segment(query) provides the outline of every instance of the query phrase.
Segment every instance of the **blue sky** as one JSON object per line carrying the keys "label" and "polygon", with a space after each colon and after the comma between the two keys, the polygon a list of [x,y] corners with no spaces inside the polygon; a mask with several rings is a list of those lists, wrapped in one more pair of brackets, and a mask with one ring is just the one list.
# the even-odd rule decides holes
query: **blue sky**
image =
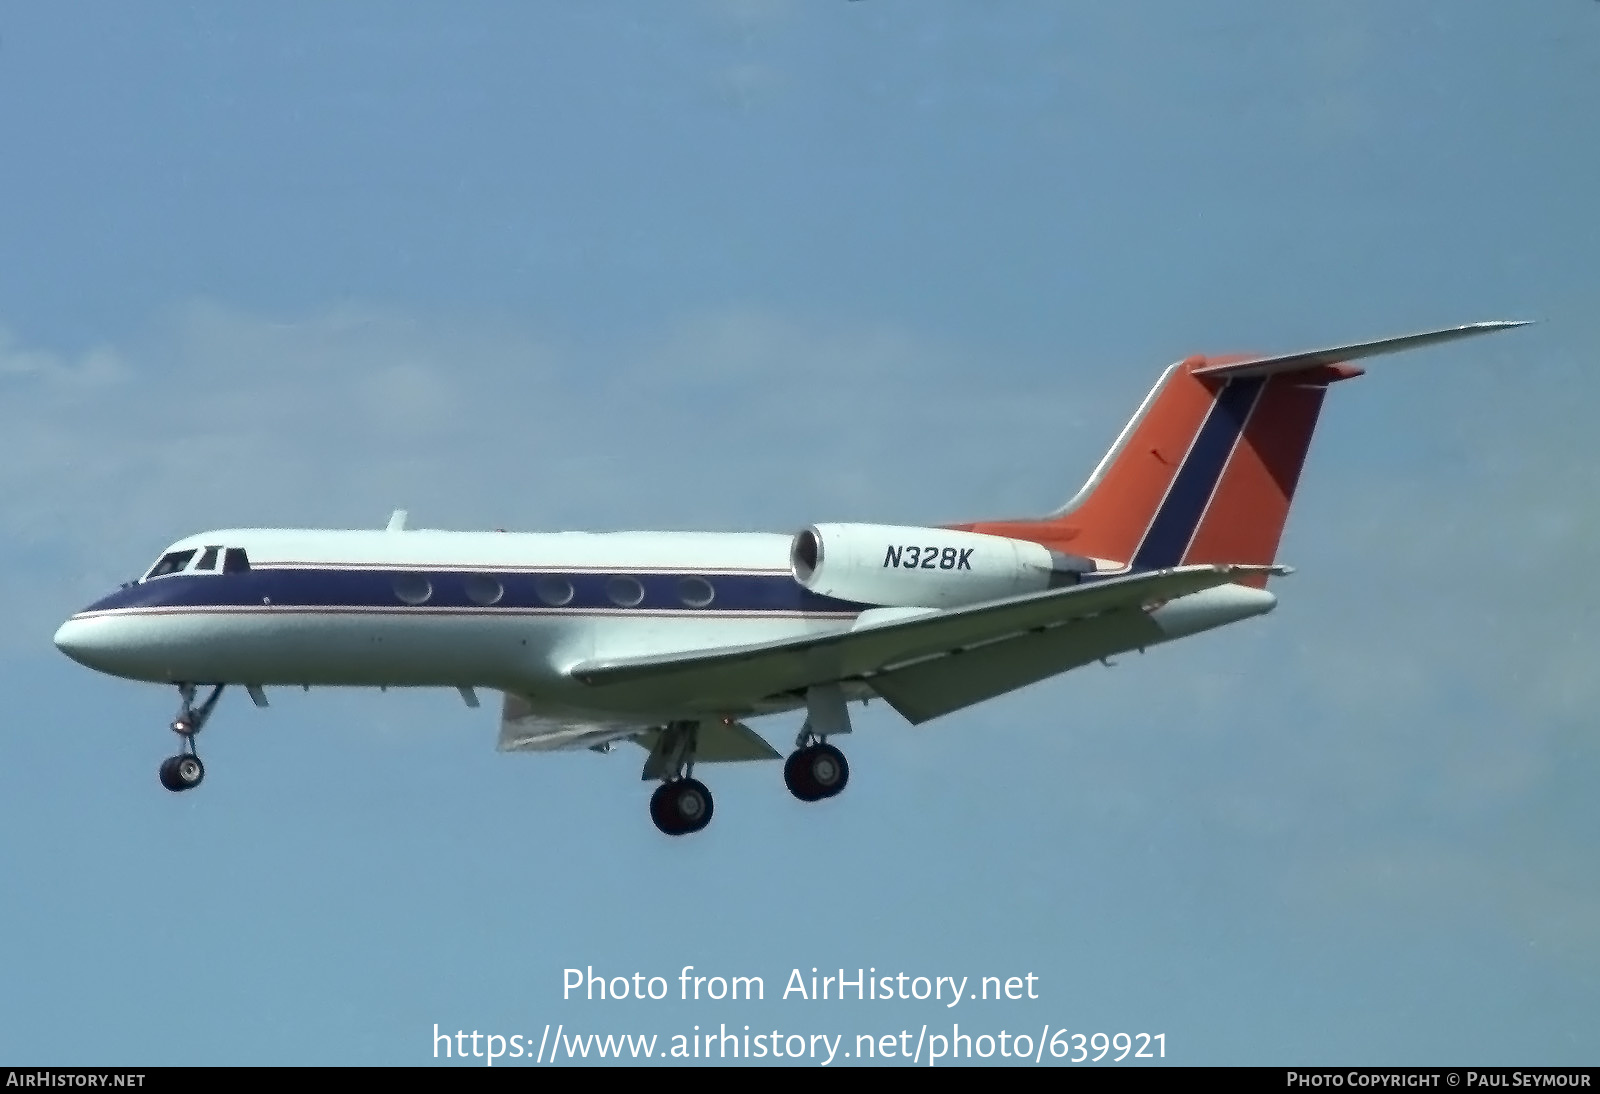
{"label": "blue sky", "polygon": [[[432,1060],[432,1027],[528,1035],[544,1028],[673,1034],[709,1024],[848,1035],[929,1028],[1165,1032],[1169,1060],[1203,1063],[1592,1063],[1600,1000],[1600,749],[1594,729],[1596,466],[1591,435],[1600,172],[1600,9],[1591,3],[1091,4],[730,0],[665,4],[30,5],[0,14],[0,593],[13,623],[0,637],[0,1060],[35,1063],[411,1063]],[[1490,318],[1536,318],[1536,328],[1375,365],[1332,393],[1281,553],[1296,569],[1273,616],[1042,685],[914,730],[876,703],[856,722],[849,792],[816,808],[789,799],[774,764],[713,769],[718,817],[703,837],[668,842],[648,824],[638,753],[498,756],[493,705],[469,712],[453,694],[282,693],[265,712],[232,695],[201,738],[206,787],[175,798],[156,785],[174,696],[79,669],[49,645],[57,623],[194,530],[241,525],[381,526],[395,506],[432,527],[771,529],[827,520],[929,522],[1048,511],[1073,493],[1163,364],[1192,352],[1286,350]],[[1040,1000],[958,1007],[773,1001],[790,969],[816,967],[967,976],[1037,974]],[[768,980],[764,1004],[563,1003],[562,968],[674,976],[685,965]]]}

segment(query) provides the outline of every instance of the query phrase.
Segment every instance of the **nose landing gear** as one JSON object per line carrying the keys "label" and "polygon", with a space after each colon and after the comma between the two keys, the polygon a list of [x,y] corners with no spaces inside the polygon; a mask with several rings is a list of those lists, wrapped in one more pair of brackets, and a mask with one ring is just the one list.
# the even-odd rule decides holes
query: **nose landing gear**
{"label": "nose landing gear", "polygon": [[205,725],[220,698],[224,685],[214,685],[210,694],[197,706],[194,702],[196,691],[195,684],[179,684],[181,702],[180,710],[169,727],[183,739],[180,753],[163,761],[159,770],[160,783],[169,791],[179,792],[197,787],[204,779],[204,766],[197,754],[194,738]]}
{"label": "nose landing gear", "polygon": [[198,756],[191,754],[184,754],[167,758],[160,764],[159,775],[161,784],[170,791],[177,792],[189,789],[199,785],[204,776],[204,767]]}

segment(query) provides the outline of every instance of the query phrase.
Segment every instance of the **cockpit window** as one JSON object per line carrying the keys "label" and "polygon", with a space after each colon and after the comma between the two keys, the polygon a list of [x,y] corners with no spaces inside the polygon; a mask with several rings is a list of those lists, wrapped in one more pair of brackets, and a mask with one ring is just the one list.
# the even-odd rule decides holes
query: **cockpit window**
{"label": "cockpit window", "polygon": [[195,555],[197,550],[191,549],[183,551],[176,551],[164,554],[146,576],[146,580],[169,575],[183,570]]}
{"label": "cockpit window", "polygon": [[206,546],[203,551],[199,560],[194,567],[199,571],[211,571],[215,569],[220,548],[215,546]]}
{"label": "cockpit window", "polygon": [[235,573],[244,572],[250,570],[250,564],[245,550],[241,548],[227,548],[225,551],[223,569],[225,573]]}

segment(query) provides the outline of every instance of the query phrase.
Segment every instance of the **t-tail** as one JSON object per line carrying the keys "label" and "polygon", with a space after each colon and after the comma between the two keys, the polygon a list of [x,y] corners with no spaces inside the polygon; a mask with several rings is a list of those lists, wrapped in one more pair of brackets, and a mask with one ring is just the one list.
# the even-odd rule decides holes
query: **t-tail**
{"label": "t-tail", "polygon": [[[1036,542],[1067,554],[1094,560],[1100,569],[1140,571],[1206,563],[1273,564],[1310,443],[1329,385],[1364,373],[1353,361],[1521,326],[1521,322],[1494,321],[1308,352],[1269,357],[1192,357],[1168,367],[1078,494],[1064,508],[1042,519],[974,522],[958,528]],[[1243,579],[1243,584],[1264,585],[1266,576]]]}

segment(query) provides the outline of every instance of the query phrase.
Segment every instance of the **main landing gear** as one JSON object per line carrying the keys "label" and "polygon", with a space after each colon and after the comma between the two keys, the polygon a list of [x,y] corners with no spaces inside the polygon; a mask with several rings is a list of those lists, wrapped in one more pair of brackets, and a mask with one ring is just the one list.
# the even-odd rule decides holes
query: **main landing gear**
{"label": "main landing gear", "polygon": [[684,835],[700,831],[708,825],[713,815],[714,805],[710,791],[704,784],[689,776],[662,783],[652,795],[650,801],[650,815],[658,829],[668,835]]}
{"label": "main landing gear", "polygon": [[712,819],[714,804],[710,791],[704,784],[692,777],[698,727],[698,722],[674,722],[666,726],[646,762],[643,777],[663,779],[662,783],[652,794],[649,807],[651,818],[660,831],[671,836],[687,835],[703,830]]}
{"label": "main landing gear", "polygon": [[179,754],[168,758],[160,764],[159,775],[162,786],[170,791],[179,792],[197,787],[204,778],[204,766],[197,754],[194,738],[205,725],[220,698],[224,685],[214,685],[210,695],[196,707],[194,701],[196,690],[194,684],[179,684],[181,707],[170,728],[183,740]]}
{"label": "main landing gear", "polygon": [[846,787],[849,777],[848,763],[840,750],[824,741],[813,740],[804,744],[789,756],[784,765],[784,781],[791,794],[802,802],[813,802],[836,796]]}
{"label": "main landing gear", "polygon": [[[644,781],[661,780],[650,799],[650,817],[661,832],[675,837],[703,831],[713,816],[713,799],[705,785],[692,777],[704,727],[707,760],[778,758],[776,751],[740,724],[726,717],[721,725],[690,720],[671,722],[640,740],[651,748],[641,776]],[[796,739],[796,749],[784,763],[784,780],[791,794],[803,802],[815,802],[839,795],[849,781],[849,765],[840,749],[826,742],[829,736],[852,732],[844,691],[836,683],[809,687],[805,694],[807,717]],[[732,727],[748,737],[723,733],[723,727]]]}
{"label": "main landing gear", "polygon": [[802,802],[813,802],[833,797],[843,791],[849,780],[849,765],[839,749],[827,743],[827,737],[832,734],[852,732],[848,711],[843,694],[836,684],[809,688],[806,695],[808,717],[796,740],[796,751],[789,756],[784,766],[784,780],[791,794]]}

